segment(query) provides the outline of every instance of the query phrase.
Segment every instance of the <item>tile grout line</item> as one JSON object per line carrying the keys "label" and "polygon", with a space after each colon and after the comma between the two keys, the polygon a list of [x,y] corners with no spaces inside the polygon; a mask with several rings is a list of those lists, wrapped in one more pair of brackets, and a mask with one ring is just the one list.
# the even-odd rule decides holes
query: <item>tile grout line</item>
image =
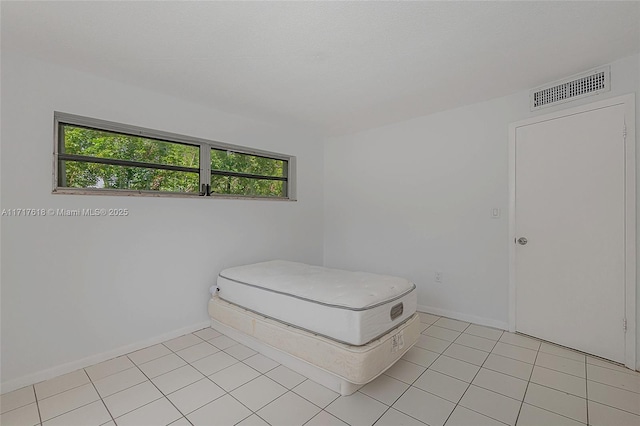
{"label": "tile grout line", "polygon": [[[105,399],[117,394],[121,392],[129,389],[142,383],[145,381],[141,381],[143,382],[136,383],[132,385],[115,392],[108,395],[102,396],[98,390],[99,395],[101,399]],[[105,377],[98,380],[96,380],[96,382],[119,373],[130,370],[135,368],[139,371],[140,371],[134,363],[134,367],[131,367],[127,369],[110,375]],[[94,383],[94,388],[96,384],[92,381],[90,382]],[[97,391],[97,386],[96,389]]]}
{"label": "tile grout line", "polygon": [[[157,376],[154,376],[153,379],[155,379],[164,375],[175,371],[188,365],[188,363],[186,363],[186,364],[167,371]],[[152,382],[152,379],[148,377],[144,371],[137,366],[136,366],[142,373],[146,378],[147,376],[147,380]],[[201,373],[200,370],[195,369],[199,372],[204,375],[204,373]]]}
{"label": "tile grout line", "polygon": [[[453,409],[449,414],[445,420],[445,421],[443,424],[447,425],[446,424],[449,420],[451,416],[458,406],[460,402],[468,390],[470,388],[471,384],[477,375],[480,370],[481,370],[482,366],[480,366],[480,367],[474,376],[469,383],[467,387],[463,393],[455,404]],[[493,350],[497,344],[497,342],[496,340],[492,349]],[[484,363],[488,357],[490,355],[487,355],[482,365],[484,365]],[[470,323],[465,329],[465,330],[470,327]],[[464,332],[465,331],[461,332],[464,333]],[[451,346],[450,344],[449,348]],[[444,355],[444,350],[443,353]]]}
{"label": "tile grout line", "polygon": [[[159,400],[163,398],[167,400],[182,416],[186,418],[186,416],[175,405],[158,387],[147,375],[145,372],[136,365],[140,372],[146,377],[148,382],[149,382],[159,391],[162,396],[163,397],[155,399],[149,402],[126,413],[123,413],[120,417],[130,413],[143,407]],[[191,422],[187,418],[187,421]],[[128,359],[133,362],[130,358]],[[115,418],[114,421],[115,423]],[[178,420],[180,419],[175,419]]]}
{"label": "tile grout line", "polygon": [[522,399],[516,420],[516,424],[519,419],[527,392],[528,392],[528,388],[531,382],[532,375],[536,365],[537,358],[540,352],[540,348],[542,347],[542,343],[540,343],[540,345],[536,354],[531,372],[527,381],[527,386],[526,384],[525,392]]}
{"label": "tile grout line", "polygon": [[[535,364],[527,362],[528,361],[522,361],[521,359],[510,357],[512,356],[503,355],[498,353],[494,353],[492,350],[491,354],[492,354],[506,358],[524,363],[531,365],[535,365]],[[532,351],[534,351],[535,350],[521,347],[498,341],[498,342],[495,343],[501,343],[504,345],[513,346],[518,348],[525,349]],[[537,358],[537,350],[536,352],[536,360]],[[569,373],[564,373],[567,374]]]}
{"label": "tile grout line", "polygon": [[[492,368],[483,366],[483,368],[484,368],[493,372],[494,372],[506,375],[513,378],[519,379],[525,381],[528,379],[524,379],[520,377],[501,371],[493,369]],[[517,361],[530,365],[535,366],[534,364],[530,364],[526,362],[518,360],[516,360],[512,358],[504,357],[510,360]],[[501,356],[503,356],[498,354],[490,353],[490,355]]]}
{"label": "tile grout line", "polygon": [[568,373],[565,371],[561,371],[557,369],[553,368],[546,367],[542,365],[534,364],[534,366],[541,368],[542,368],[553,371],[553,372],[558,373],[564,374],[570,376],[574,378],[583,379],[585,379],[585,377],[578,376],[574,374]]}
{"label": "tile grout line", "polygon": [[[321,407],[303,396],[298,394],[292,389],[291,391],[295,393],[302,398],[311,403],[315,405],[321,409],[320,412],[319,412],[310,419],[305,422],[302,426],[306,425],[309,422],[323,412],[325,412],[330,415],[342,421],[342,419],[341,419],[325,410],[325,409],[339,398],[342,396],[338,393],[336,397],[323,407]],[[323,387],[325,387],[317,383],[312,380],[307,378],[305,381],[311,381],[311,382]],[[329,390],[335,393],[337,393],[338,392],[332,391],[330,388]],[[303,382],[296,386],[296,387],[300,386]]]}
{"label": "tile grout line", "polygon": [[[588,397],[588,380],[587,373],[585,370],[585,377],[576,376],[572,374],[534,364],[534,368],[537,367],[550,370],[557,373],[569,375],[574,378],[585,379],[585,397],[580,396],[560,389],[534,382],[529,379],[528,383],[533,383],[541,387],[555,391],[564,393],[573,397],[585,400],[587,409],[587,422],[589,421],[588,412],[588,402],[590,401]],[[582,422],[564,414],[558,413],[537,405],[529,404],[537,408],[562,417],[568,418],[568,419],[582,423]],[[605,406],[606,406],[615,410],[622,411],[636,416],[640,415],[630,411],[597,401],[592,401]],[[622,390],[632,392],[631,391],[603,383],[598,382],[591,380],[592,382]],[[551,354],[541,351],[540,352],[561,357],[560,355]],[[587,369],[588,363],[585,359],[585,369]],[[577,361],[570,358],[562,358]]]}
{"label": "tile grout line", "polygon": [[546,408],[540,407],[536,405],[529,403],[526,404],[533,407],[534,407],[538,409],[552,414],[556,416],[571,420],[571,421],[579,423],[580,425],[584,425],[586,426],[586,424],[581,421],[577,420],[574,418],[566,416],[567,415],[557,413]]}
{"label": "tile grout line", "polygon": [[[69,410],[47,419],[46,421],[42,421],[42,417],[40,412],[38,399],[36,394],[36,402],[39,414],[41,420],[40,425],[51,420],[85,407],[98,401],[102,399],[100,395],[96,389],[96,393],[99,399],[92,401]],[[91,384],[95,391],[95,387],[89,377],[89,383],[85,383],[79,386],[74,387],[65,391],[54,394],[46,398],[43,398],[42,401],[56,396],[75,389]],[[111,415],[109,411],[107,412]]]}
{"label": "tile grout line", "polygon": [[34,393],[34,398],[36,403],[36,407],[38,412],[38,416],[40,421],[39,424],[41,425],[43,424],[42,417],[39,406],[39,404],[36,392],[35,391],[35,385],[31,385],[32,389]]}
{"label": "tile grout line", "polygon": [[[377,419],[372,424],[372,426],[379,422],[380,420],[393,406],[407,391],[413,387],[413,383],[414,383],[425,373],[426,373],[429,368],[430,367],[424,367],[423,365],[417,364],[413,362],[405,360],[402,360],[411,364],[416,365],[420,367],[425,369],[413,382],[409,383],[407,383],[388,375],[384,371],[382,374],[393,379],[398,381],[409,385],[392,403],[388,405],[381,401],[373,397],[366,394],[367,393],[361,392],[359,388],[356,392],[359,392],[365,396],[374,400],[386,406],[387,407]],[[453,341],[451,341],[443,351],[439,354],[438,355],[429,366],[433,365],[442,355],[453,343]],[[427,336],[426,334],[422,334],[428,329],[435,324],[438,320],[436,320],[421,332],[420,331],[420,335],[422,335]],[[398,410],[398,411],[407,416],[419,421],[419,422],[423,423],[425,423],[420,420],[402,411]],[[340,395],[337,397],[327,405],[327,407],[337,400],[342,395]],[[429,349],[419,348],[430,352],[437,353],[432,351],[427,350]],[[439,398],[445,399],[437,395],[433,395]],[[471,324],[469,323],[465,329],[466,330]],[[439,338],[431,336],[427,337],[434,337],[432,338],[437,339]],[[447,330],[454,331],[458,331],[456,330],[451,330],[447,328]],[[332,415],[333,416],[334,415],[327,411],[327,413]],[[401,356],[398,360],[398,361],[402,359],[402,357]],[[462,334],[464,332],[462,331],[458,333]],[[445,341],[447,340],[442,339],[438,339],[441,340]],[[322,411],[326,411],[323,407]],[[415,388],[421,390],[422,392],[422,389],[418,388]],[[333,417],[335,417],[339,419],[339,417],[335,416]],[[310,418],[307,422],[312,420]],[[437,319],[444,318],[442,317],[441,317]],[[440,328],[444,328],[446,327],[442,327]],[[416,347],[415,344],[414,347]],[[429,393],[431,392],[426,392]]]}
{"label": "tile grout line", "polygon": [[[91,377],[91,376],[86,370],[89,368],[108,362],[118,358],[127,358],[134,365],[132,366],[137,366],[134,362],[129,359],[128,357],[129,353],[124,355],[118,356],[102,362],[85,367],[83,369],[89,378],[89,380],[93,382],[94,381]],[[132,368],[134,367],[128,367],[121,370],[116,371],[108,374],[95,380],[95,382],[102,380],[109,377],[127,370]]]}
{"label": "tile grout line", "polygon": [[[629,375],[633,376],[640,379],[640,371],[632,370],[626,367],[627,366],[617,365],[614,361],[610,361],[603,359],[601,361],[606,363],[610,363],[619,368],[612,368],[609,366],[605,366],[588,362],[588,357],[594,357],[594,355],[584,355],[587,359],[587,365],[589,366],[597,367]],[[624,370],[619,369],[624,367]],[[599,358],[596,359],[600,360]]]}
{"label": "tile grout line", "polygon": [[[160,344],[161,344],[171,351],[173,353],[175,353],[181,350],[187,349],[202,343],[206,341],[193,333],[188,333],[186,334],[178,337],[165,342],[161,342]],[[199,342],[192,344],[190,344],[177,350],[172,349],[165,344],[169,342],[170,341],[175,340],[189,335],[192,335],[200,340]]]}
{"label": "tile grout line", "polygon": [[[293,388],[290,391],[294,393],[296,395],[314,405],[322,410],[323,412],[324,408],[318,405],[301,395],[294,391],[294,389],[301,385],[303,383],[307,381],[310,381],[314,383],[312,380],[307,378],[306,380],[297,385]],[[334,402],[334,401],[340,397],[339,393],[337,397],[336,397],[330,402],[325,406],[327,406]]]}
{"label": "tile grout line", "polygon": [[[560,392],[572,397],[578,398],[583,400],[587,400],[587,398],[586,397],[582,397],[566,391],[549,386],[534,382],[530,382],[538,386],[547,389],[554,390],[552,391]],[[534,404],[529,403],[529,405],[533,405],[535,406]],[[539,408],[545,408],[536,406]],[[561,415],[563,414],[555,413]],[[533,366],[536,367],[538,366]],[[607,404],[602,404],[605,405]],[[611,407],[614,408],[616,407]]]}
{"label": "tile grout line", "polygon": [[[422,375],[426,373],[437,360],[442,356],[443,356],[445,351],[454,343],[455,339],[453,341],[449,342],[449,344],[428,367],[425,368],[425,371],[418,376],[401,395],[394,400],[383,413],[374,423],[374,425],[386,414],[401,397],[413,387],[421,391],[428,393],[445,401],[452,402],[440,396],[424,390],[414,386],[414,384]],[[423,423],[422,421],[394,407],[394,409],[410,417]],[[453,409],[445,421],[446,422],[457,406],[456,403]],[[464,332],[471,324],[470,322],[460,334],[464,333]],[[435,324],[435,322],[426,329],[423,332]],[[428,336],[428,337],[436,338],[432,336]],[[437,372],[435,369],[431,371]],[[465,361],[459,360],[463,362]],[[442,318],[444,317],[439,317]],[[445,373],[440,373],[443,374]],[[448,376],[451,377],[453,376]]]}
{"label": "tile grout line", "polygon": [[[224,352],[225,351],[221,349],[212,344],[207,341],[204,341],[219,350],[218,351],[208,355],[206,355],[201,358],[199,358],[190,362],[185,359],[179,354],[176,352],[171,351],[174,354],[184,361],[186,364],[191,366],[206,377],[207,375],[203,373],[198,369],[194,366],[193,367],[192,362],[196,362],[200,360],[216,354],[220,352]],[[184,348],[180,350],[187,349],[189,348]],[[214,374],[216,373],[211,373]]]}
{"label": "tile grout line", "polygon": [[[253,413],[255,412],[238,400],[232,395],[231,396],[231,392],[257,379],[261,376],[263,376],[267,377],[265,374],[257,370],[260,374],[260,375],[239,386],[235,388],[230,392],[228,392],[217,384],[207,375],[203,373],[194,366],[187,362],[187,364],[194,368],[195,369],[200,373],[204,375],[203,379],[199,379],[198,381],[205,379],[209,380],[212,383],[217,386],[224,391],[224,394],[200,406],[188,413],[189,414],[190,414],[219,399],[226,395],[228,395],[238,402]],[[217,373],[217,372],[225,370],[225,369],[237,364],[238,363],[235,363],[230,366],[226,367],[211,374],[212,375]],[[186,387],[192,385],[190,384],[179,389],[183,389]],[[186,419],[187,414],[183,414],[183,415]],[[224,350],[219,350],[219,352],[224,352]],[[248,367],[252,368],[254,368],[248,365],[247,365]],[[179,410],[178,410],[181,414],[183,412]],[[244,364],[242,361],[237,361],[242,363]],[[191,423],[188,419],[187,420]],[[168,396],[167,399],[169,399]]]}
{"label": "tile grout line", "polygon": [[[100,401],[105,408],[110,417],[114,424],[116,424],[115,419],[103,399],[101,394],[99,393],[95,384],[86,370],[86,368],[83,369],[83,370],[89,379],[89,380],[93,387],[96,393],[100,399]],[[104,422],[107,423],[109,422]]]}
{"label": "tile grout line", "polygon": [[[585,352],[545,340],[539,339],[542,343],[555,347],[584,356],[586,361],[587,366],[590,365],[599,367],[632,375],[640,373],[640,371],[632,370],[620,363],[602,358],[596,355]],[[622,367],[625,371],[621,371],[617,369],[611,367],[607,365],[601,365],[588,362],[590,357],[605,363],[606,364],[612,364],[618,367]],[[573,358],[562,355],[555,354],[541,350],[541,352],[579,362]]]}
{"label": "tile grout line", "polygon": [[[504,330],[499,330],[501,331],[501,335],[500,336],[497,340],[489,339],[482,336],[477,336],[469,333],[465,333],[465,331],[474,323],[468,323],[467,327],[462,331],[461,331],[459,336],[451,342],[450,343],[427,368],[423,374],[430,369],[433,364],[443,355],[450,358],[473,365],[475,365],[476,364],[469,363],[466,361],[455,358],[444,354],[444,353],[460,336],[464,334],[468,334],[472,336],[479,337],[488,340],[495,342],[494,343],[491,353],[490,351],[480,367],[478,371],[474,377],[468,385],[466,390],[455,404],[454,408],[445,421],[445,424],[458,406],[464,395],[471,385],[471,383],[475,378],[481,369],[483,368],[484,364],[488,358],[488,356],[492,354],[493,349],[497,344],[504,333]],[[434,396],[449,402],[454,403],[440,396],[428,391],[424,390],[413,385],[413,383],[419,379],[419,376],[410,386]],[[445,373],[440,372],[436,370],[430,370],[432,371],[446,376],[460,381],[465,382],[465,381],[458,378]],[[465,407],[462,408],[464,408],[477,413],[484,416],[492,419],[504,424],[504,422],[502,422],[487,415]],[[486,351],[479,349],[471,347],[469,347],[469,348],[478,350],[486,353]],[[406,415],[415,419],[415,418],[399,410],[397,411],[399,411]],[[494,391],[487,389],[485,390],[487,390],[494,393],[500,394]],[[437,337],[429,336],[430,337],[436,338]],[[435,321],[434,323],[431,325],[435,325]],[[460,345],[466,347],[468,347],[464,345]],[[503,374],[507,375],[508,374],[502,373]],[[510,375],[509,375],[511,377],[515,377]],[[397,402],[397,398],[395,402],[393,403]],[[443,318],[447,318],[445,317],[440,317]],[[442,340],[444,339],[439,339]],[[493,371],[495,370],[490,370]]]}
{"label": "tile grout line", "polygon": [[[449,345],[441,352],[443,353],[438,354],[438,357],[427,367],[419,366],[425,368],[425,371],[420,374],[413,382],[409,384],[408,388],[404,391],[389,405],[387,407],[380,416],[376,419],[372,425],[373,426],[389,411],[398,400],[402,398],[402,396],[412,388],[414,383],[424,374],[427,372],[430,367],[434,363],[439,359],[446,350],[453,342],[449,342]],[[398,411],[414,419],[423,423],[422,421],[400,410],[395,409]],[[421,335],[438,321],[439,320],[436,320],[425,329],[419,334]],[[382,374],[386,375],[386,370]],[[371,398],[377,401],[375,398],[369,397]],[[402,357],[401,356],[398,360],[402,359]],[[413,363],[415,365],[419,365],[414,363]],[[368,396],[369,395],[363,394],[364,395]],[[430,336],[428,337],[432,337],[434,336]],[[387,404],[382,403],[385,405]],[[438,318],[439,319],[443,317]],[[360,392],[360,390],[357,391]],[[414,346],[415,348],[415,343]],[[390,377],[392,376],[387,376]],[[405,383],[407,382],[402,382]]]}
{"label": "tile grout line", "polygon": [[[37,398],[33,401],[20,406],[13,408],[2,413],[2,415],[6,415],[6,414],[25,407],[34,403],[37,402]],[[26,387],[32,386],[34,385],[26,385],[28,386],[24,386],[18,390],[22,389]],[[8,392],[6,393],[10,393],[12,392]]]}
{"label": "tile grout line", "polygon": [[[206,379],[224,391],[224,394],[210,401],[195,409],[188,413],[191,414],[196,411],[213,402],[216,401],[225,396],[228,395],[244,407],[249,410],[251,414],[243,418],[239,421],[234,424],[237,424],[245,420],[255,414],[255,415],[268,424],[270,424],[255,412],[240,401],[231,394],[231,392],[255,380],[261,376],[265,376],[265,374],[248,365],[243,362],[243,360],[239,360],[226,352],[225,350],[220,348],[216,346],[208,340],[201,339],[205,342],[208,343],[219,350],[213,354],[207,355],[206,356],[193,361],[194,362],[212,355],[222,352],[234,358],[237,362],[220,370],[216,371],[210,374],[212,375],[225,370],[240,363],[245,365],[260,374],[247,382],[229,391],[221,387],[212,380],[209,375],[207,375],[187,361],[181,356],[177,352],[173,351],[172,352],[184,361],[190,366],[204,376],[203,378],[176,390],[173,393],[185,388],[201,380]],[[158,389],[164,396],[183,416],[192,426],[194,424],[187,418],[187,414],[185,414],[175,406],[171,400],[158,388]],[[274,401],[280,397],[276,397],[276,398],[265,405],[266,406]],[[211,339],[214,339],[221,336],[217,336]],[[187,349],[188,348],[183,348],[179,350]],[[240,344],[238,341],[236,344]],[[231,347],[236,345],[232,345]],[[251,357],[247,357],[246,359]],[[271,371],[271,369],[267,371]],[[167,349],[171,350],[170,348]]]}
{"label": "tile grout line", "polygon": [[[636,392],[633,390],[623,388],[609,383],[605,383],[601,381],[590,379],[586,379],[589,381],[602,385],[614,388],[620,390],[633,393],[639,395],[640,395],[640,392]],[[636,380],[640,380],[640,377],[636,379]],[[577,377],[579,376],[575,376],[573,377]]]}
{"label": "tile grout line", "polygon": [[[218,351],[204,356],[200,358],[195,359],[191,362],[190,362],[185,359],[180,355],[177,353],[175,353],[175,354],[186,362],[188,363],[186,364],[192,365],[192,363],[208,357],[209,356],[216,354],[221,351],[217,347],[215,348],[219,350]],[[216,347],[212,345],[210,345],[213,347]]]}
{"label": "tile grout line", "polygon": [[[493,370],[487,368],[482,365],[480,366],[473,364],[467,362],[469,364],[473,365],[477,367],[484,368],[490,371],[507,376],[511,378],[515,378],[520,380],[525,381],[524,379],[520,379],[517,377],[509,375],[508,374]],[[472,384],[475,386],[491,392],[500,395],[516,400],[517,399],[488,388],[486,388],[477,384]],[[434,372],[453,379],[466,383],[466,381],[450,375],[445,373],[440,372],[436,370],[431,370]],[[429,391],[419,388],[417,388],[431,394],[439,397],[444,399],[444,398]],[[465,363],[466,361],[460,360],[456,358],[451,358]],[[475,380],[475,375],[474,378]]]}
{"label": "tile grout line", "polygon": [[[549,355],[552,355],[558,357],[568,360],[574,361],[579,363],[583,362],[576,359],[565,355],[560,355],[556,353],[553,353],[545,351],[541,349],[540,350],[539,352]],[[587,355],[583,353],[577,352],[577,354],[583,356],[586,360]],[[548,343],[545,341],[540,341],[543,343]],[[564,349],[564,346],[560,348]]]}
{"label": "tile grout line", "polygon": [[[449,343],[451,344],[444,349],[442,353],[435,352],[435,351],[423,348],[424,347],[414,346],[414,347],[438,355],[437,359],[440,355],[444,355],[444,351],[445,351],[454,343],[464,347],[484,352],[488,354],[488,355],[492,355],[493,353],[492,351],[488,351],[471,346],[469,346],[459,343],[457,343],[457,339]],[[468,333],[462,332],[461,334],[458,338],[465,334],[470,335],[475,337],[479,337],[492,342],[494,347],[500,341],[486,338],[479,336],[472,335]],[[492,371],[507,375],[516,378],[521,379],[518,377],[510,374],[495,370],[491,370],[493,369],[486,367],[482,367],[488,369]],[[527,362],[508,357],[504,356],[505,355],[494,354],[494,355],[503,357],[528,364]],[[426,368],[430,368],[409,360],[404,361],[409,362],[415,365]],[[455,379],[459,380],[461,380],[457,378],[441,372],[437,372],[439,373]],[[469,363],[466,361],[457,359],[448,355],[445,355],[445,356],[461,361]],[[448,341],[431,336],[427,336],[435,339],[442,340],[446,342],[448,342]],[[515,345],[510,345],[513,346]]]}
{"label": "tile grout line", "polygon": [[[213,399],[213,400],[207,402],[191,411],[186,414],[184,414],[179,408],[178,410],[183,416],[184,417],[191,423],[187,417],[187,415],[191,414],[196,411],[209,404],[221,398],[229,393],[225,391],[225,393],[218,397]],[[193,384],[202,380],[208,380],[215,384],[209,377],[205,376],[205,377],[193,383],[191,384]],[[171,400],[167,397],[169,396],[164,396],[170,401],[171,403]],[[223,391],[225,390],[221,388]],[[180,389],[184,389],[184,386],[183,388]],[[191,385],[186,385],[189,386]]]}
{"label": "tile grout line", "polygon": [[[271,426],[271,424],[265,420],[255,412],[247,407],[239,401],[236,399],[238,402],[250,411],[250,414],[245,417],[234,423],[234,426],[237,425],[247,419],[253,415],[255,415],[266,423],[270,426]],[[233,398],[233,396],[229,394],[232,398]]]}
{"label": "tile grout line", "polygon": [[[287,389],[287,391],[266,403],[255,411],[249,407],[229,392],[225,393],[228,395],[240,404],[246,408],[253,414],[254,414],[265,422],[270,425],[270,423],[265,420],[257,414],[257,410],[258,411],[272,403],[290,391],[287,388],[264,374],[265,373],[261,373],[258,377],[256,377],[232,390],[233,391],[257,379],[262,376],[266,377],[268,379],[272,380],[279,385]],[[252,415],[250,415],[239,421],[241,422]],[[214,384],[213,380],[210,379]],[[210,403],[204,404],[206,405]],[[240,422],[235,423],[236,424]]]}
{"label": "tile grout line", "polygon": [[[308,423],[319,415],[323,412],[324,412],[324,409],[321,409],[320,411],[313,416],[308,420],[301,425],[304,426],[308,424]],[[329,414],[331,413],[326,412]]]}
{"label": "tile grout line", "polygon": [[[461,343],[457,343],[457,339],[452,343],[455,343],[466,348],[474,349],[477,350],[488,353],[492,353],[482,349],[480,349],[476,347],[471,346]],[[494,347],[497,342],[489,339],[484,339],[493,342],[494,342]],[[462,333],[460,337],[467,333]]]}
{"label": "tile grout line", "polygon": [[[261,410],[269,405],[273,403],[277,400],[283,397],[290,392],[299,397],[310,403],[316,407],[320,409],[320,411],[313,416],[302,424],[303,425],[309,422],[310,421],[324,410],[323,408],[301,396],[294,392],[293,389],[288,389],[287,387],[287,391],[270,402],[259,408],[258,411]],[[255,415],[269,425],[272,425],[268,421],[259,415],[257,411],[254,411],[247,407],[252,413],[252,414],[246,417],[239,422],[235,423],[236,425],[252,415]],[[243,405],[242,402],[238,401],[239,402]],[[304,381],[309,380],[311,379],[307,379]],[[281,386],[285,387],[282,385],[281,385]]]}
{"label": "tile grout line", "polygon": [[[625,412],[640,417],[640,414],[630,411],[626,409],[616,407],[606,403],[595,400],[591,400],[587,398],[582,398],[587,400],[604,406],[606,406],[616,410]],[[626,392],[630,392],[636,394],[640,399],[640,394],[630,391],[614,387],[616,389],[621,390]],[[598,382],[592,381],[593,383],[597,383],[601,385],[612,387],[614,386],[612,386]]]}
{"label": "tile grout line", "polygon": [[[164,346],[183,361],[186,364],[176,368],[163,373],[158,376],[154,377],[155,378],[162,376],[185,366],[188,365],[195,369],[206,377],[208,377],[207,375],[194,366],[193,367],[192,362],[190,362],[185,359],[179,354],[177,352],[184,350],[203,343],[207,343],[219,350],[218,351],[208,355],[207,355],[192,361],[195,362],[205,358],[216,354],[220,352],[223,352],[228,355],[240,362],[244,360],[240,360],[232,355],[228,354],[225,349],[221,349],[216,346],[208,341],[203,339],[198,336],[197,337],[203,341],[180,349],[175,351],[163,344],[166,342],[159,343]],[[169,354],[159,357],[141,364],[139,365],[143,365],[149,362],[162,358],[172,354]],[[228,366],[211,374],[214,374],[232,366]],[[134,361],[134,365],[138,366]],[[238,341],[236,344],[240,344]],[[179,388],[176,390],[183,389]],[[153,380],[149,378],[150,381]],[[236,345],[232,345],[231,347]]]}
{"label": "tile grout line", "polygon": [[[237,360],[238,362],[235,363],[230,366],[226,367],[211,374],[212,375],[238,364],[239,363],[241,363],[250,368],[260,373],[259,375],[235,388],[228,392],[213,381],[210,377],[210,375],[207,375],[203,373],[194,366],[187,362],[188,365],[190,365],[199,372],[205,376],[204,378],[208,379],[211,382],[222,389],[225,393],[219,397],[202,405],[189,413],[190,414],[198,410],[214,401],[215,401],[221,398],[226,395],[228,395],[235,400],[240,404],[246,408],[253,414],[254,414],[267,423],[266,420],[263,419],[254,411],[232,395],[231,392],[232,392],[241,387],[247,384],[252,382],[262,376],[263,376],[271,380],[272,380],[279,385],[282,386],[281,384],[267,376],[266,377],[266,373],[270,372],[282,364],[277,363],[279,364],[278,365],[268,370],[264,373],[261,372],[247,364],[242,361],[244,360],[239,360],[231,355],[227,354],[224,350],[219,348],[212,344],[214,347],[218,348],[219,352],[223,352],[228,355]],[[284,386],[283,387],[288,391],[283,394],[277,397],[270,401],[262,407],[259,408],[261,409],[270,404],[274,401],[281,397],[283,395],[292,390],[290,390]],[[245,358],[246,359],[250,358],[255,355],[260,354],[258,351],[257,353],[252,355],[252,356]],[[239,421],[240,422],[247,418],[251,416],[252,415],[250,415]],[[241,344],[238,341],[237,344]],[[179,409],[178,411],[182,413]],[[183,416],[186,418],[186,415]],[[236,345],[231,345],[234,346]],[[181,358],[180,356],[178,355]]]}
{"label": "tile grout line", "polygon": [[[473,382],[479,373],[481,371],[489,356],[493,351],[504,334],[504,330],[501,334],[496,342],[495,342],[491,352],[489,353],[476,373],[469,383],[467,387],[461,396],[451,412],[447,418],[444,423],[446,425],[450,418],[453,413],[460,404],[460,403],[470,388]],[[487,415],[482,413],[477,413],[488,417],[494,419]],[[468,409],[470,410],[475,412],[475,410]],[[500,421],[496,419],[495,420],[504,423]],[[462,406],[465,408],[467,407]]]}
{"label": "tile grout line", "polygon": [[587,358],[585,355],[585,383],[586,411],[586,415],[587,425],[591,424],[590,423],[589,418],[589,405],[588,384],[588,371]]}
{"label": "tile grout line", "polygon": [[[34,393],[36,400],[44,401],[45,400],[61,394],[78,388],[86,385],[88,382],[87,383],[83,383],[81,384],[50,395],[46,397],[42,398],[38,398],[37,393],[35,390],[35,384],[30,386],[34,386]],[[48,380],[52,380],[57,378],[61,376],[58,376]],[[45,383],[43,382],[45,381],[41,382],[36,383],[36,384]],[[80,370],[75,370],[78,371]],[[89,380],[90,382],[90,377]],[[22,407],[17,407],[20,408]],[[9,410],[12,411],[14,410]]]}
{"label": "tile grout line", "polygon": [[[639,417],[639,421],[640,419],[640,414],[636,414],[635,412],[628,411],[628,410],[615,407],[605,403],[593,400],[586,400],[588,406],[588,402],[593,402],[600,405],[610,408],[614,410],[624,412],[622,413],[630,414],[636,417]],[[565,416],[563,417],[568,417],[566,416]]]}
{"label": "tile grout line", "polygon": [[[570,417],[564,414],[558,413],[547,408],[536,405],[532,403],[526,403],[529,405],[537,408],[544,411],[554,414],[554,415],[566,418],[572,420],[581,424],[586,424],[572,417]],[[547,386],[543,385],[534,382],[530,382],[536,385],[544,388],[558,392],[564,393],[567,395],[584,400],[588,404],[588,399],[574,395],[564,391]],[[610,406],[606,404],[598,403],[614,409],[614,410],[629,412],[615,407]],[[523,403],[524,405],[524,400]]]}
{"label": "tile grout line", "polygon": [[59,414],[53,417],[47,419],[47,420],[43,422],[41,423],[47,422],[51,420],[62,416],[66,414],[70,413],[74,411],[85,407],[89,405],[99,401],[101,399],[99,396],[99,399],[92,401],[88,403],[84,404],[72,409]]}

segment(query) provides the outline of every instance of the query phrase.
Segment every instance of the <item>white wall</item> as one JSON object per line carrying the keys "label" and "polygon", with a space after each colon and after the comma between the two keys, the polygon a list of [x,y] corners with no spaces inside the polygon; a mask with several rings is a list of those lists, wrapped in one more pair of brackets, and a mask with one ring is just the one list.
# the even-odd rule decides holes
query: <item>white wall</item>
{"label": "white wall", "polygon": [[[635,55],[612,63],[612,88],[611,92],[532,113],[528,109],[528,91],[355,134],[328,140],[325,149],[325,265],[329,266],[399,275],[413,280],[419,288],[419,304],[424,310],[505,328],[508,318],[508,126],[511,122],[618,95],[640,91],[640,58]],[[495,207],[503,210],[500,219],[491,219],[490,210]],[[434,283],[435,270],[443,271],[443,284]],[[640,359],[640,323],[638,329],[638,353]],[[637,167],[640,173],[640,148]],[[636,124],[640,128],[640,114]],[[640,308],[640,290],[637,303]]]}
{"label": "white wall", "polygon": [[[301,131],[281,129],[161,95],[30,59],[18,53],[2,52],[1,138],[2,208],[129,208],[130,217],[2,217],[1,358],[2,392],[78,367],[129,346],[185,330],[207,321],[208,290],[223,267],[280,257],[322,265],[322,197],[323,149],[321,141]],[[298,202],[135,197],[52,195],[53,110],[65,112],[274,151],[298,156]]]}

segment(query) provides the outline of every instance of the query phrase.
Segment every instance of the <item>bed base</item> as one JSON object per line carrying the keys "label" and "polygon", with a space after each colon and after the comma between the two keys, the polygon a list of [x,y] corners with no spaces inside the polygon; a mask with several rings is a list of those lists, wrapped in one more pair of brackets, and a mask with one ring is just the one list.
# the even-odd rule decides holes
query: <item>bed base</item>
{"label": "bed base", "polygon": [[353,346],[340,343],[259,315],[224,301],[215,296],[208,302],[212,328],[316,382],[342,395],[350,395],[388,369],[414,345],[420,335],[419,318],[416,313],[401,325],[378,339],[363,346]]}

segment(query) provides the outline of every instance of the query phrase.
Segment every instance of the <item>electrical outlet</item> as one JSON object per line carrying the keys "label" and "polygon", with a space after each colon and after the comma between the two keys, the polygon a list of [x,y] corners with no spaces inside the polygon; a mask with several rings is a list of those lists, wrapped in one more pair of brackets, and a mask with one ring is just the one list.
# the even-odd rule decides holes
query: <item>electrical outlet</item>
{"label": "electrical outlet", "polygon": [[436,283],[442,283],[443,277],[442,271],[436,271],[434,275],[434,279]]}

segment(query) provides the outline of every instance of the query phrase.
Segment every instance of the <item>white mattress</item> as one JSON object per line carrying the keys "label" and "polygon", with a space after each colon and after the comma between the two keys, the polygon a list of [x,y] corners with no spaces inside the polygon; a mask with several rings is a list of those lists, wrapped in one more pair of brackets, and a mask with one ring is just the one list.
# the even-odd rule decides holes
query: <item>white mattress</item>
{"label": "white mattress", "polygon": [[[345,395],[351,394],[361,386],[371,381],[388,369],[414,345],[420,335],[419,316],[415,314],[402,324],[379,338],[365,345],[359,346],[346,345],[284,324],[278,321],[263,317],[222,300],[215,296],[210,300],[208,309],[213,327],[246,345],[280,362],[311,379]],[[273,350],[288,354],[289,357],[282,358]]]}
{"label": "white mattress", "polygon": [[218,296],[224,300],[259,314],[314,333],[351,345],[364,345],[403,323],[415,313],[417,305],[417,297],[415,285],[405,279],[362,272],[351,272],[278,260],[226,269],[219,274],[217,282]]}

